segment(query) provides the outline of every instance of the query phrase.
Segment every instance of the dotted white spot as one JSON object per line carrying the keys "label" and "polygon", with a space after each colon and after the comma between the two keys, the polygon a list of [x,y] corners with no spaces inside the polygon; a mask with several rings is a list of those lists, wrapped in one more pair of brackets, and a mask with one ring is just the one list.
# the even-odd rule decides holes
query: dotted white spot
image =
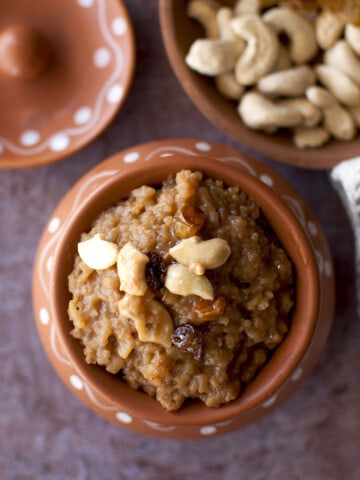
{"label": "dotted white spot", "polygon": [[117,420],[125,424],[128,424],[132,423],[133,419],[130,415],[125,412],[117,412],[116,415]]}
{"label": "dotted white spot", "polygon": [[58,217],[54,217],[49,223],[48,225],[48,229],[49,233],[53,233],[59,228],[60,224],[60,219]]}
{"label": "dotted white spot", "polygon": [[330,277],[331,275],[332,277],[333,272],[332,265],[329,261],[325,261],[324,266],[324,271],[325,275]]}
{"label": "dotted white spot", "polygon": [[50,256],[47,261],[46,264],[46,269],[49,273],[51,271],[53,260],[53,256]]}
{"label": "dotted white spot", "polygon": [[159,156],[162,158],[169,157],[173,156],[173,153],[164,153]]}
{"label": "dotted white spot", "polygon": [[94,0],[77,0],[78,5],[83,8],[88,8],[93,6],[94,2]]}
{"label": "dotted white spot", "polygon": [[303,373],[303,369],[304,368],[300,367],[296,369],[291,378],[295,383],[297,381],[302,377]]}
{"label": "dotted white spot", "polygon": [[200,428],[200,432],[201,434],[206,436],[209,435],[214,435],[212,434],[216,433],[217,429],[215,426],[205,426]]}
{"label": "dotted white spot", "polygon": [[121,36],[125,34],[127,30],[127,24],[126,20],[120,17],[117,17],[113,19],[111,26],[112,32],[117,36]]}
{"label": "dotted white spot", "polygon": [[89,107],[85,106],[78,109],[75,113],[73,117],[73,120],[75,124],[80,125],[86,124],[91,118],[92,114],[92,109]]}
{"label": "dotted white spot", "polygon": [[137,152],[130,152],[125,155],[123,159],[124,163],[132,163],[138,160],[140,156],[141,155]]}
{"label": "dotted white spot", "polygon": [[309,232],[312,236],[316,236],[318,232],[318,231],[317,227],[315,223],[311,221],[308,221],[308,224],[307,224]]}
{"label": "dotted white spot", "polygon": [[50,138],[49,145],[50,149],[56,152],[62,151],[66,149],[69,146],[70,142],[70,138],[66,135],[61,133],[61,134],[54,135],[54,136]]}
{"label": "dotted white spot", "polygon": [[94,65],[98,68],[104,68],[108,66],[111,60],[111,54],[110,52],[107,48],[103,47],[99,47],[94,53],[93,57],[93,61]]}
{"label": "dotted white spot", "polygon": [[124,92],[123,87],[119,84],[114,84],[109,90],[106,97],[108,102],[113,104],[117,103],[122,99]]}
{"label": "dotted white spot", "polygon": [[271,187],[275,184],[274,183],[273,179],[269,176],[265,174],[261,174],[263,175],[260,175],[260,180],[267,185]]}
{"label": "dotted white spot", "polygon": [[39,316],[40,321],[43,325],[47,325],[48,324],[50,320],[50,316],[47,309],[43,307],[41,309],[40,307]]}
{"label": "dotted white spot", "polygon": [[206,142],[199,142],[194,146],[199,150],[205,152],[210,151],[211,149],[211,145]]}
{"label": "dotted white spot", "polygon": [[84,388],[84,384],[82,380],[76,375],[71,375],[69,379],[70,382],[73,387],[77,390],[81,390]]}
{"label": "dotted white spot", "polygon": [[35,130],[29,130],[24,132],[23,132],[20,137],[20,142],[23,146],[28,147],[30,147],[36,144],[40,141],[40,133]]}
{"label": "dotted white spot", "polygon": [[271,397],[262,404],[263,407],[266,408],[270,407],[271,406],[275,403],[277,399],[277,395],[274,395]]}

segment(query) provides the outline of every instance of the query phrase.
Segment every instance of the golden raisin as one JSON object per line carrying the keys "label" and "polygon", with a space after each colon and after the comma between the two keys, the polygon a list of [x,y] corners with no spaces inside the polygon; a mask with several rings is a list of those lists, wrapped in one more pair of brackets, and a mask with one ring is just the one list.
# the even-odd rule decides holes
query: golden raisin
{"label": "golden raisin", "polygon": [[198,322],[196,323],[201,323],[214,320],[225,311],[226,301],[224,297],[219,297],[214,300],[206,300],[201,298],[197,300],[193,307],[192,311],[193,315],[197,318]]}
{"label": "golden raisin", "polygon": [[200,231],[204,224],[206,219],[204,212],[200,209],[196,207],[189,205],[183,205],[179,211],[175,215],[173,221],[173,231],[175,235],[178,239],[183,239],[191,237],[195,235]]}

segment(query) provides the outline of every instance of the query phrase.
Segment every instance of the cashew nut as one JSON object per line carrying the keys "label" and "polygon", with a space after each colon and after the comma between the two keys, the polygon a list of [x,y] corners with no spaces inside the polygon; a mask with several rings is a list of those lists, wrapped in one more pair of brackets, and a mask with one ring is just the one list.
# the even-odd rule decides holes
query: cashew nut
{"label": "cashew nut", "polygon": [[353,117],[349,111],[342,107],[338,104],[335,106],[330,108],[324,109],[323,113],[324,117],[324,126],[332,135],[335,138],[342,141],[347,141],[353,139],[356,134],[356,126]]}
{"label": "cashew nut", "polygon": [[235,75],[237,80],[240,84],[245,86],[254,84],[271,70],[278,56],[279,44],[276,34],[263,22],[259,16],[252,14],[244,14],[231,20],[231,25],[234,33],[244,39],[247,43],[244,53],[239,58],[236,63],[235,70]]}
{"label": "cashew nut", "polygon": [[320,121],[322,117],[321,109],[305,98],[294,98],[292,99],[286,99],[277,101],[278,105],[281,105],[297,111],[301,114],[302,118],[302,122],[301,123],[302,127],[313,127],[317,125]]}
{"label": "cashew nut", "polygon": [[320,83],[326,87],[335,97],[342,104],[349,106],[355,106],[360,104],[360,88],[345,74],[339,70],[328,65],[317,65],[315,68],[316,75]]}
{"label": "cashew nut", "polygon": [[315,32],[312,24],[300,14],[294,11],[284,7],[275,7],[264,13],[262,17],[265,23],[274,29],[278,33],[284,32],[288,37],[290,41],[290,52],[291,58],[295,64],[305,63],[314,57],[318,50],[318,46],[316,41]]}
{"label": "cashew nut", "polygon": [[360,128],[360,105],[358,106],[352,107],[350,108],[350,112],[352,115],[356,125],[357,125],[358,128]]}
{"label": "cashew nut", "polygon": [[214,300],[214,290],[209,280],[203,275],[197,275],[184,265],[178,264],[173,264],[168,267],[165,282],[165,287],[172,293],[183,296],[194,295],[200,296],[202,298],[208,300]]}
{"label": "cashew nut", "polygon": [[191,0],[188,5],[187,10],[187,15],[192,18],[198,21],[203,27],[205,31],[206,37],[211,39],[215,39],[219,37],[219,32],[216,17],[217,12],[220,7],[220,5],[217,1],[213,0]]}
{"label": "cashew nut", "polygon": [[332,94],[322,87],[318,86],[311,86],[306,90],[305,94],[309,101],[318,107],[322,109],[332,108],[336,106],[337,102],[335,98]]}
{"label": "cashew nut", "polygon": [[345,30],[345,38],[355,53],[360,56],[360,27],[353,24],[347,24]]}
{"label": "cashew nut", "polygon": [[247,13],[251,13],[258,14],[260,13],[261,5],[261,0],[237,0],[236,5],[235,3],[234,9],[235,15],[239,15]]}
{"label": "cashew nut", "polygon": [[317,17],[315,21],[315,30],[317,41],[320,47],[325,50],[333,46],[337,40],[341,37],[343,31],[346,23],[346,16],[339,12],[334,12],[330,10],[323,10]]}
{"label": "cashew nut", "polygon": [[245,90],[245,88],[237,82],[235,76],[233,72],[228,72],[215,77],[215,84],[218,91],[225,97],[232,100],[239,100],[243,94]]}
{"label": "cashew nut", "polygon": [[296,110],[269,100],[263,94],[251,91],[243,96],[238,108],[240,115],[246,125],[255,129],[267,129],[265,130],[281,127],[291,127],[300,125],[302,122],[302,116],[300,112]]}
{"label": "cashew nut", "polygon": [[104,237],[100,234],[96,234],[95,236],[87,240],[78,243],[77,247],[79,255],[83,262],[89,267],[95,270],[103,270],[110,267],[116,263],[119,249],[115,243],[104,240]]}
{"label": "cashew nut", "polygon": [[347,75],[360,87],[360,61],[357,57],[348,43],[344,40],[340,40],[332,47],[325,52],[324,58],[325,64],[336,68],[341,71]]}
{"label": "cashew nut", "polygon": [[297,147],[302,149],[311,148],[315,148],[319,147],[323,145],[330,139],[330,135],[328,131],[324,128],[319,126],[310,128],[299,127],[295,128],[293,138],[294,143]]}
{"label": "cashew nut", "polygon": [[333,137],[339,140],[350,140],[356,135],[356,126],[353,117],[349,111],[339,105],[334,96],[326,90],[321,87],[313,86],[308,89],[306,93],[307,98],[316,105],[321,108],[323,112],[324,126]]}
{"label": "cashew nut", "polygon": [[145,275],[145,268],[149,260],[148,256],[144,254],[137,249],[128,241],[121,249],[117,257],[117,269],[120,282],[120,290],[133,295],[140,296],[144,295],[148,287]]}
{"label": "cashew nut", "polygon": [[178,262],[186,266],[195,271],[195,273],[202,275],[206,269],[214,269],[219,267],[225,263],[231,252],[230,246],[228,245],[227,241],[221,238],[215,238],[203,241],[200,237],[194,236],[181,241],[169,250],[170,255]]}
{"label": "cashew nut", "polygon": [[257,86],[261,92],[268,95],[287,96],[296,96],[304,94],[307,88],[315,83],[315,75],[312,69],[306,65],[302,65],[286,70],[271,73],[261,78],[258,82]]}
{"label": "cashew nut", "polygon": [[140,341],[147,342],[157,343],[167,348],[171,348],[171,335],[173,331],[173,322],[168,312],[162,304],[151,297],[142,297],[136,296],[126,293],[123,298],[118,302],[119,313],[133,321]]}
{"label": "cashew nut", "polygon": [[214,76],[231,71],[234,67],[239,56],[237,44],[231,41],[227,41],[220,39],[215,40],[207,39],[197,39],[191,46],[185,60],[188,66],[199,73],[210,76]]}

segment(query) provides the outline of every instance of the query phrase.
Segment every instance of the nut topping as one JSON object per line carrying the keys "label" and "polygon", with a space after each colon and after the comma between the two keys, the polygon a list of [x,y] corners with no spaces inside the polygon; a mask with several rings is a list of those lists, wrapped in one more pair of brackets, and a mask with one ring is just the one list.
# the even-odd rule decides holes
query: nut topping
{"label": "nut topping", "polygon": [[148,287],[145,275],[145,268],[149,260],[148,256],[138,250],[129,242],[123,246],[120,251],[117,258],[117,269],[120,281],[120,290],[130,294],[139,296],[144,295]]}
{"label": "nut topping", "polygon": [[108,268],[115,264],[116,262],[119,249],[116,244],[105,240],[101,234],[96,234],[95,236],[87,240],[78,243],[78,253],[83,262],[89,267],[95,270],[103,270]]}

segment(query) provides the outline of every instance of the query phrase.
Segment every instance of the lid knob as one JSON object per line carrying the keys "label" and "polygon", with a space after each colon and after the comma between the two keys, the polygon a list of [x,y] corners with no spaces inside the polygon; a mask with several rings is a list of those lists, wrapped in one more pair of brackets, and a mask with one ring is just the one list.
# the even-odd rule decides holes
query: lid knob
{"label": "lid knob", "polygon": [[15,25],[4,29],[0,34],[0,71],[14,78],[25,80],[32,79],[39,76],[44,71],[48,64],[50,56],[50,49],[49,44],[43,34],[35,29],[25,25]]}

